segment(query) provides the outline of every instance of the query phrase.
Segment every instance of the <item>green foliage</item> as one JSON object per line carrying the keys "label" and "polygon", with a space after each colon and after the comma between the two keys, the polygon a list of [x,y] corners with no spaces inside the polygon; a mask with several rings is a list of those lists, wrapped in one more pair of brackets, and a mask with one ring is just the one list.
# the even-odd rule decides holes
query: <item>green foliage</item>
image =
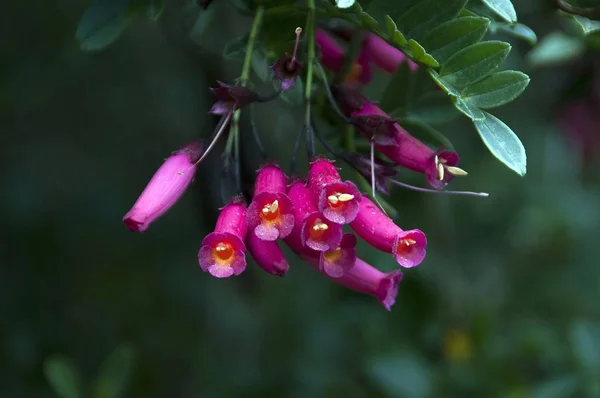
{"label": "green foliage", "polygon": [[529,83],[530,79],[527,75],[521,72],[508,70],[508,71],[496,72],[479,82],[469,86],[462,92],[462,97],[468,102],[480,108],[487,109],[500,106],[510,102],[520,95],[525,89]]}
{"label": "green foliage", "polygon": [[468,0],[446,0],[442,1],[436,0],[424,0],[419,2],[402,14],[395,18],[396,26],[408,37],[418,40],[423,38],[434,28],[447,21],[456,17],[461,10],[466,4]]}
{"label": "green foliage", "polygon": [[585,43],[578,38],[559,31],[556,31],[542,38],[537,46],[528,53],[528,60],[531,65],[536,67],[549,66],[570,62],[578,57],[582,56],[585,51]]}
{"label": "green foliage", "polygon": [[101,366],[93,390],[93,398],[117,398],[124,397],[125,392],[133,370],[134,360],[134,349],[128,344],[121,344],[107,357]]}
{"label": "green foliage", "polygon": [[450,84],[456,87],[465,87],[482,79],[494,71],[504,60],[510,51],[511,47],[508,43],[497,41],[488,41],[475,44],[463,49],[450,58],[447,62],[443,64],[440,70],[439,75]]}
{"label": "green foliage", "polygon": [[485,5],[507,22],[512,23],[517,23],[517,15],[513,5],[510,0],[482,0]]}
{"label": "green foliage", "polygon": [[421,43],[426,50],[437,60],[443,63],[450,57],[460,50],[477,42],[485,35],[491,22],[486,18],[476,17],[462,17],[447,22],[440,25],[431,31],[424,39]]}
{"label": "green foliage", "polygon": [[523,40],[527,41],[532,46],[537,43],[537,36],[535,32],[530,28],[524,24],[518,23],[511,24],[503,22],[499,22],[493,21],[490,27],[490,32],[493,33],[502,32]]}
{"label": "green foliage", "polygon": [[81,398],[84,396],[82,393],[80,377],[75,366],[69,358],[61,355],[55,355],[46,359],[44,363],[44,372],[46,378],[59,398]]}
{"label": "green foliage", "polygon": [[96,0],[86,9],[79,22],[75,36],[81,49],[85,51],[94,51],[101,50],[115,41],[129,25],[133,17],[139,15],[143,15],[148,18],[156,21],[160,16],[165,6],[165,0]]}
{"label": "green foliage", "polygon": [[505,124],[501,120],[484,111],[485,116],[485,120],[476,120],[474,124],[484,143],[493,155],[512,170],[522,176],[526,174],[526,155],[525,150],[521,142],[514,132]]}

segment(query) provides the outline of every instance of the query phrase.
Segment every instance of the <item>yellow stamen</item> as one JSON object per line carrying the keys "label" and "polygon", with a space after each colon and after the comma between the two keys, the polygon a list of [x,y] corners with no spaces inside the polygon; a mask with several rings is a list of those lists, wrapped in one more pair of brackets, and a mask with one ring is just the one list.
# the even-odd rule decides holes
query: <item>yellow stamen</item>
{"label": "yellow stamen", "polygon": [[408,246],[416,244],[416,241],[412,239],[405,239],[405,244]]}
{"label": "yellow stamen", "polygon": [[319,221],[320,222],[315,223],[313,227],[311,228],[315,231],[325,231],[328,229],[328,225]]}
{"label": "yellow stamen", "polygon": [[269,214],[270,213],[276,213],[278,209],[278,202],[276,199],[274,202],[269,205],[265,205],[262,209],[261,211],[265,216]]}
{"label": "yellow stamen", "polygon": [[444,180],[444,165],[441,163],[439,163],[437,169],[438,167],[438,178],[441,182],[442,181]]}
{"label": "yellow stamen", "polygon": [[339,199],[338,200],[338,196],[334,195],[330,195],[329,197],[328,195],[328,200],[330,203],[334,205],[338,203]]}
{"label": "yellow stamen", "polygon": [[339,201],[343,202],[347,202],[352,200],[354,199],[354,195],[350,194],[340,194],[339,197]]}
{"label": "yellow stamen", "polygon": [[458,167],[452,166],[446,166],[447,171],[456,176],[466,176],[468,173],[464,170]]}

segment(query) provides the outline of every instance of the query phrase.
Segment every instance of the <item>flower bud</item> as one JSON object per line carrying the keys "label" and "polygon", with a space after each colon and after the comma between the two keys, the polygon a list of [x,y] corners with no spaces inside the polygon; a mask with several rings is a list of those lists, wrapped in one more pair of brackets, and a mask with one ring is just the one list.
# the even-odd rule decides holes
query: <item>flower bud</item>
{"label": "flower bud", "polygon": [[231,85],[218,81],[219,87],[215,88],[210,88],[217,100],[213,105],[209,112],[210,113],[219,115],[223,115],[243,107],[258,100],[259,96],[255,93],[247,88],[241,86]]}
{"label": "flower bud", "polygon": [[195,142],[186,145],[171,155],[156,172],[129,212],[124,216],[123,221],[129,230],[137,232],[144,232],[149,226],[153,222],[170,209],[183,194],[193,179],[196,171],[195,163],[201,156],[203,149],[200,143]]}
{"label": "flower bud", "polygon": [[278,276],[284,276],[289,269],[289,265],[285,258],[283,253],[277,242],[271,241],[266,241],[261,239],[255,234],[249,233],[246,238],[246,242],[249,252],[256,263],[265,271],[270,274]]}

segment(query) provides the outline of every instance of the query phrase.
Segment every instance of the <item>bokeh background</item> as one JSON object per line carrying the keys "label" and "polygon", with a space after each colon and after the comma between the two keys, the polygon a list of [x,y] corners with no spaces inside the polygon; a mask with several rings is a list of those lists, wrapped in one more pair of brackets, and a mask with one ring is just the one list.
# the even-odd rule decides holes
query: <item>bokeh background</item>
{"label": "bokeh background", "polygon": [[[211,230],[219,203],[219,156],[215,155],[200,170],[195,184],[177,206],[142,235],[130,233],[120,221],[163,158],[184,142],[211,134],[217,120],[206,114],[212,101],[208,86],[238,77],[241,63],[222,58],[223,45],[248,29],[251,19],[235,14],[229,2],[218,1],[204,13],[177,1],[169,2],[159,23],[138,17],[120,39],[102,52],[82,52],[73,37],[87,2],[78,0],[10,2],[2,6],[0,53],[0,397],[12,397],[162,397],[600,397],[600,160],[600,101],[598,55],[593,42],[575,38],[583,50],[550,65],[531,62],[530,44],[510,37],[513,47],[506,66],[527,72],[532,82],[523,96],[495,112],[521,136],[528,153],[528,174],[522,179],[491,157],[469,122],[460,118],[439,127],[453,142],[470,177],[453,183],[454,188],[490,192],[488,199],[426,194],[394,189],[390,201],[399,210],[401,226],[420,228],[429,235],[428,257],[420,267],[406,272],[393,310],[387,313],[374,298],[342,289],[289,255],[293,267],[285,279],[267,275],[251,263],[241,276],[220,281],[200,271],[195,257],[203,236]],[[300,129],[299,109],[281,100],[256,107],[256,123],[269,153],[288,163],[294,134]],[[520,20],[534,29],[540,38],[563,28],[550,1],[515,1]],[[251,176],[258,162],[253,141],[243,138],[245,173]],[[362,256],[384,270],[394,268],[392,259],[361,245]],[[80,395],[69,387],[80,382]],[[47,377],[59,381],[52,389]]]}

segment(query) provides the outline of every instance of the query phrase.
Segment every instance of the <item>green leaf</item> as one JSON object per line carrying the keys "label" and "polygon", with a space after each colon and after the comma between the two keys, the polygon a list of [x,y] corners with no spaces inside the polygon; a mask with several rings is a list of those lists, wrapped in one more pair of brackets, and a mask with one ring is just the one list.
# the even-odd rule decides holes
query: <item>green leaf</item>
{"label": "green leaf", "polygon": [[[457,118],[461,114],[457,112],[453,103],[447,94],[439,91],[431,91],[418,98],[409,108],[407,116],[409,118],[415,118],[423,122],[431,124],[439,124],[446,123]],[[393,112],[392,116],[396,116]]]}
{"label": "green leaf", "polygon": [[509,70],[495,73],[476,83],[465,88],[462,94],[463,98],[470,103],[480,108],[487,109],[497,107],[510,102],[520,95],[525,89],[529,83],[530,79],[526,74],[518,71]]}
{"label": "green leaf", "polygon": [[455,88],[442,78],[440,76],[437,72],[432,69],[429,69],[428,71],[430,75],[439,87],[441,88],[447,93],[456,97],[458,97],[460,94]]}
{"label": "green leaf", "polygon": [[416,61],[431,67],[438,67],[439,64],[431,55],[426,53],[425,49],[417,42],[413,39],[410,39],[408,43],[411,51],[413,55],[413,59]]}
{"label": "green leaf", "polygon": [[600,370],[600,323],[584,322],[577,322],[572,325],[570,332],[571,343],[574,353],[581,366],[586,369],[593,370]]}
{"label": "green leaf", "polygon": [[450,58],[441,68],[439,75],[451,84],[458,87],[466,86],[482,79],[495,70],[504,60],[510,51],[511,47],[509,43],[498,41],[487,41],[474,44],[460,51]]}
{"label": "green leaf", "polygon": [[223,51],[223,57],[228,60],[243,60],[245,55],[247,43],[249,37],[249,33],[244,34],[246,35],[239,36],[231,40],[225,44]]}
{"label": "green leaf", "polygon": [[420,119],[413,117],[409,117],[400,121],[399,124],[407,130],[412,135],[418,139],[427,143],[435,147],[439,147],[454,151],[454,148],[450,140],[443,134]]}
{"label": "green leaf", "polygon": [[146,10],[146,16],[150,19],[156,21],[159,19],[163,12],[165,7],[165,0],[147,0],[148,2]]}
{"label": "green leaf", "polygon": [[398,30],[396,25],[394,21],[389,15],[385,15],[384,19],[384,23],[386,28],[386,32],[388,36],[388,38],[392,38],[394,34],[394,32]]}
{"label": "green leaf", "polygon": [[514,24],[510,24],[502,22],[492,22],[490,30],[494,33],[500,31],[516,37],[527,41],[532,46],[536,44],[538,39],[536,33],[530,28],[526,25],[519,23]]}
{"label": "green leaf", "polygon": [[342,8],[348,8],[352,6],[355,2],[355,0],[336,0],[336,3],[337,7]]}
{"label": "green leaf", "polygon": [[600,31],[600,21],[594,21],[582,16],[574,16],[570,15],[571,19],[577,30],[582,36],[587,36],[596,32]]}
{"label": "green leaf", "polygon": [[379,24],[373,17],[368,14],[364,12],[360,14],[360,19],[363,27],[365,27],[369,29],[370,30],[375,30],[379,29]]}
{"label": "green leaf", "polygon": [[583,55],[585,51],[585,43],[581,40],[561,32],[553,32],[541,39],[538,45],[527,54],[527,58],[530,64],[537,67],[560,64],[572,61],[578,57]]}
{"label": "green leaf", "polygon": [[477,17],[461,17],[444,23],[431,31],[420,44],[438,61],[442,63],[461,49],[478,42],[485,34],[491,22],[487,18]]}
{"label": "green leaf", "polygon": [[484,4],[488,7],[504,20],[509,23],[513,23],[517,22],[517,15],[513,5],[510,0],[482,0]]}
{"label": "green leaf", "polygon": [[391,42],[397,47],[401,47],[407,45],[408,43],[407,39],[405,37],[400,31],[396,30],[394,33]]}
{"label": "green leaf", "polygon": [[80,20],[78,26],[76,33],[76,38],[81,49],[85,51],[91,51],[100,50],[112,43],[117,39],[129,24],[135,12],[132,0],[95,0],[86,10]]}
{"label": "green leaf", "polygon": [[266,49],[260,46],[256,46],[251,59],[251,65],[253,70],[259,79],[263,81],[267,81],[271,79],[271,69],[269,68],[269,64],[267,60],[267,54]]}
{"label": "green leaf", "polygon": [[475,121],[481,121],[485,120],[485,113],[476,106],[464,100],[463,98],[455,96],[451,96],[452,101],[456,109],[457,109],[472,120]]}
{"label": "green leaf", "polygon": [[82,397],[81,384],[80,378],[76,368],[70,359],[61,355],[57,355],[49,358],[44,362],[44,371],[46,379],[52,387],[55,393],[61,398],[78,398]]}
{"label": "green leaf", "polygon": [[456,17],[461,10],[466,4],[468,0],[421,0],[407,11],[395,19],[397,26],[409,37],[414,38],[418,41],[426,35],[434,28],[444,22]]}
{"label": "green leaf", "polygon": [[133,348],[127,344],[121,344],[109,355],[101,366],[94,390],[94,398],[118,398],[124,396],[133,369],[134,355]]}
{"label": "green leaf", "polygon": [[518,137],[503,121],[484,111],[485,119],[480,121],[474,121],[475,126],[484,143],[493,155],[513,171],[522,176],[526,175],[526,153],[522,143]]}
{"label": "green leaf", "polygon": [[412,81],[411,77],[412,73],[407,62],[402,62],[393,75],[383,93],[379,104],[381,108],[389,113],[395,112],[397,114],[407,110],[409,98],[412,92],[411,87]]}

